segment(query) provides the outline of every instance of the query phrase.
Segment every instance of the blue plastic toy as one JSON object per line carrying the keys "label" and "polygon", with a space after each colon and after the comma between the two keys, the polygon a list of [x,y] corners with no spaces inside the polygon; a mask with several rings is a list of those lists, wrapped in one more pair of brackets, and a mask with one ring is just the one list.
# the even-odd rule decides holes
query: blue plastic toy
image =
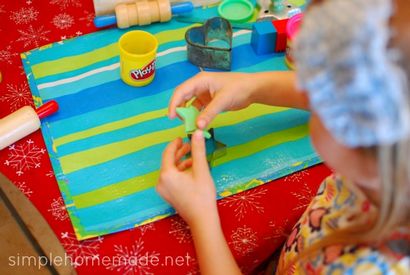
{"label": "blue plastic toy", "polygon": [[259,55],[271,53],[275,52],[276,40],[277,36],[277,32],[271,21],[261,21],[260,22],[256,22],[253,26],[251,40],[251,44],[255,52]]}

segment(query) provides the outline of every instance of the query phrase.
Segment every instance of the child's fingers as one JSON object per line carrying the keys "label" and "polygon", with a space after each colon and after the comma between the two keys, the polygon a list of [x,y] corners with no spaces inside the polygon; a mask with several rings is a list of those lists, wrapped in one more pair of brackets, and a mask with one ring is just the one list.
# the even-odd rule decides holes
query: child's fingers
{"label": "child's fingers", "polygon": [[184,160],[177,165],[178,170],[182,171],[186,171],[184,170],[191,168],[192,166],[193,161],[192,158],[190,158],[185,160]]}
{"label": "child's fingers", "polygon": [[[223,96],[218,95],[217,94],[203,110],[199,115],[197,119],[197,124],[198,128],[203,129],[205,129],[217,115],[225,110],[227,106],[227,103]],[[220,94],[222,94],[221,91]]]}
{"label": "child's fingers", "polygon": [[180,148],[182,144],[182,140],[183,139],[179,138],[175,140],[168,144],[163,153],[162,160],[162,169],[165,170],[173,169],[175,168],[176,158],[176,154],[179,148]]}
{"label": "child's fingers", "polygon": [[186,154],[190,152],[191,148],[190,144],[188,143],[184,143],[178,150],[176,154],[175,160],[178,162],[180,161],[182,157],[186,155]]}
{"label": "child's fingers", "polygon": [[203,131],[198,130],[192,135],[191,142],[191,149],[193,162],[192,166],[194,174],[198,175],[199,176],[205,175],[209,173],[209,169],[206,157],[206,152],[205,143],[203,135]]}
{"label": "child's fingers", "polygon": [[200,94],[209,90],[207,79],[205,74],[200,73],[186,81],[179,86],[178,86],[173,95],[170,101],[169,106],[168,114],[170,118],[174,118],[177,116],[176,112],[176,108],[196,95]]}
{"label": "child's fingers", "polygon": [[205,105],[200,99],[196,98],[192,103],[192,105],[198,109],[198,110],[202,110],[202,109]]}

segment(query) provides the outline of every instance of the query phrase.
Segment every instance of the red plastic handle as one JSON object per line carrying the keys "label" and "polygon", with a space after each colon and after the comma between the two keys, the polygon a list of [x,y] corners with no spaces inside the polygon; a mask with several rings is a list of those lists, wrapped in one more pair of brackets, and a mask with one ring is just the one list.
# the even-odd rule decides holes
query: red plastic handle
{"label": "red plastic handle", "polygon": [[53,100],[51,100],[38,108],[36,111],[36,112],[40,119],[47,117],[53,114],[58,111],[59,107],[57,102]]}

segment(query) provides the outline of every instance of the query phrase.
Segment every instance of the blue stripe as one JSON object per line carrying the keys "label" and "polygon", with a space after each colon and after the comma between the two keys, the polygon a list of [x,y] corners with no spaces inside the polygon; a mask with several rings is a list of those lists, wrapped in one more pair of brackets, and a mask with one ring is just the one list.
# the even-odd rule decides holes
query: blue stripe
{"label": "blue stripe", "polygon": [[[147,148],[110,161],[105,163],[82,169],[67,175],[70,191],[73,195],[77,195],[107,186],[114,183],[123,181],[137,176],[146,174],[159,169],[162,152],[167,143],[156,145]],[[246,143],[268,134],[301,125],[307,123],[308,115],[306,112],[298,110],[288,110],[282,112],[265,115],[235,125],[217,128],[216,133],[217,140],[226,144],[230,147]],[[129,133],[123,133],[131,136],[136,129],[129,128]],[[139,127],[150,127],[147,123]],[[119,134],[113,134],[111,138],[115,138]],[[85,182],[92,182],[92,184],[82,184]],[[164,120],[164,128],[168,126]],[[89,144],[95,145],[91,140]],[[103,137],[99,140],[104,142]],[[71,149],[75,150],[76,146]],[[84,140],[85,145],[87,140]]]}
{"label": "blue stripe", "polygon": [[[219,193],[235,183],[242,183],[256,178],[267,171],[272,172],[270,179],[274,179],[284,175],[279,171],[285,168],[296,160],[306,159],[304,160],[313,159],[317,156],[309,145],[309,138],[304,138],[273,147],[253,155],[233,161],[218,167],[212,168],[212,175],[215,181]],[[98,205],[81,209],[77,209],[77,214],[86,230],[107,230],[107,227],[122,225],[128,227],[143,221],[148,213],[154,213],[163,211],[169,206],[156,193],[153,188],[149,190],[140,192]],[[272,156],[269,160],[268,162],[266,156]]]}
{"label": "blue stripe", "polygon": [[[102,207],[85,209],[76,209],[76,215],[81,221],[81,223],[86,231],[93,232],[119,231],[128,228],[133,228],[136,224],[158,215],[175,212],[172,207],[157,194],[154,188],[150,188],[128,197],[125,201],[118,200],[114,203],[112,202],[108,205]],[[126,205],[132,201],[133,206]],[[133,209],[138,209],[137,212]]]}
{"label": "blue stripe", "polygon": [[183,46],[187,45],[186,44],[185,40],[176,40],[178,41],[173,41],[168,43],[160,44],[158,47],[158,53],[162,52],[171,48],[179,47]]}
{"label": "blue stripe", "polygon": [[[52,122],[72,117],[92,111],[122,103],[138,98],[157,94],[162,91],[170,89],[177,86],[181,81],[190,77],[199,72],[198,68],[188,62],[180,62],[157,70],[157,74],[153,81],[150,85],[138,88],[127,85],[120,80],[113,81],[99,86],[87,89],[79,93],[60,97],[56,99],[60,107],[59,112],[49,118],[51,123]],[[182,71],[181,67],[185,68]],[[175,73],[180,71],[180,73]]]}
{"label": "blue stripe", "polygon": [[62,52],[64,53],[64,57],[79,55],[98,49],[117,42],[121,36],[123,34],[131,30],[143,30],[154,34],[168,30],[183,28],[192,24],[178,22],[173,20],[169,22],[152,24],[148,26],[139,27],[139,26],[134,27],[124,30],[116,28],[99,32],[92,33],[87,35],[76,37],[76,39],[63,41],[63,43],[54,43],[52,47],[44,50],[34,50],[30,52],[29,59],[32,66],[43,62],[57,60],[62,58]]}
{"label": "blue stripe", "polygon": [[[174,89],[172,88],[151,96],[146,96],[141,98],[137,98],[124,103],[108,107],[83,114],[70,118],[57,121],[52,123],[52,132],[54,138],[59,138],[66,135],[93,128],[104,124],[129,118],[141,114],[165,108],[168,104]],[[81,124],[77,122],[81,120]]]}
{"label": "blue stripe", "polygon": [[[79,80],[77,81],[61,85],[55,87],[45,88],[40,91],[41,97],[45,100],[56,98],[66,95],[73,94],[89,88],[94,87],[113,81],[120,79],[120,74],[119,69],[99,73]],[[158,57],[157,65],[157,69],[179,62],[187,60],[187,55],[186,51],[179,51]],[[110,58],[111,64],[105,61],[101,62],[89,66],[87,66],[88,70],[81,69],[58,75],[49,76],[48,78],[64,79],[64,74],[69,75],[79,75],[85,72],[100,68],[105,66],[120,62],[118,57]],[[237,37],[234,43],[238,46],[249,43],[250,34],[245,34]]]}

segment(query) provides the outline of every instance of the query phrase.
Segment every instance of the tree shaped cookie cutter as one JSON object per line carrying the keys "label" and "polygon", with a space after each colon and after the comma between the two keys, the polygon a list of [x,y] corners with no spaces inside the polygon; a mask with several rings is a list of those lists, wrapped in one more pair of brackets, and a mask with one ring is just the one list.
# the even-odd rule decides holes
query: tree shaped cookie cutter
{"label": "tree shaped cookie cutter", "polygon": [[[215,17],[206,21],[203,26],[190,28],[185,34],[185,38],[187,43],[187,48],[188,60],[195,65],[206,68],[212,68],[226,70],[231,70],[232,36],[232,28],[229,21],[220,17]],[[218,40],[225,42],[227,46],[209,45]]]}
{"label": "tree shaped cookie cutter", "polygon": [[[223,157],[226,153],[226,145],[216,140],[215,137],[214,129],[212,128],[208,130],[203,130],[204,134],[206,145],[207,160],[210,167],[213,167],[216,159]],[[189,139],[191,140],[192,134],[197,130],[196,123],[196,119],[199,114],[198,109],[191,105],[187,107],[180,107],[176,109],[177,114],[183,119],[185,127],[185,131]]]}

